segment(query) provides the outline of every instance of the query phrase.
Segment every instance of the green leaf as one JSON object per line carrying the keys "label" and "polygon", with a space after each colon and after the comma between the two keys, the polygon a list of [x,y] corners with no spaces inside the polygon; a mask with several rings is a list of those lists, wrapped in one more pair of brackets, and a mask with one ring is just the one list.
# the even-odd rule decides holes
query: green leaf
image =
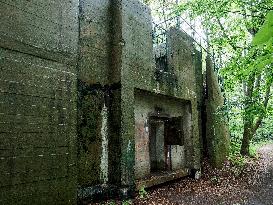
{"label": "green leaf", "polygon": [[259,31],[256,35],[253,40],[253,45],[257,45],[256,46],[267,44],[267,43],[273,36],[273,11],[270,11],[267,16],[265,22]]}

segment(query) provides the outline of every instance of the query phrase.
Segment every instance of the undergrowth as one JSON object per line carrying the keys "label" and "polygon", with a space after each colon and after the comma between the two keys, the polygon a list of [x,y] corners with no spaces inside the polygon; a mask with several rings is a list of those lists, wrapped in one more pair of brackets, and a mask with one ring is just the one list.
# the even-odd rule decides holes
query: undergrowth
{"label": "undergrowth", "polygon": [[232,139],[231,142],[230,151],[228,159],[233,166],[234,168],[235,169],[230,171],[233,171],[235,175],[240,175],[241,172],[244,168],[248,157],[256,159],[258,158],[258,155],[257,150],[261,147],[267,144],[272,143],[273,143],[273,140],[269,139],[264,139],[257,141],[255,141],[251,142],[249,149],[250,153],[250,156],[243,156],[240,154],[241,140],[239,139]]}
{"label": "undergrowth", "polygon": [[232,138],[234,139],[231,139],[230,153],[229,154],[228,159],[232,166],[230,167],[230,171],[237,177],[241,175],[245,167],[247,162],[250,158],[255,159],[259,158],[258,157],[258,155],[257,150],[261,147],[267,144],[272,143],[273,143],[273,140],[269,139],[264,139],[253,141],[251,143],[249,148],[250,154],[250,156],[242,156],[240,153],[241,143],[241,139],[237,138]]}

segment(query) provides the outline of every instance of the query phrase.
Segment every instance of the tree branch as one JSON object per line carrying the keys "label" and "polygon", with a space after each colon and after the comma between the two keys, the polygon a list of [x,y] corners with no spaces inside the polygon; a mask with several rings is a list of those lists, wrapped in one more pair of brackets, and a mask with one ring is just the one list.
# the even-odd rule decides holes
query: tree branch
{"label": "tree branch", "polygon": [[[253,134],[255,134],[257,130],[260,126],[264,117],[264,114],[260,114],[258,118],[254,124],[253,128],[252,132],[253,130]],[[266,92],[266,93],[263,105],[265,109],[267,108],[270,97],[270,92],[272,84],[272,83],[267,87]]]}
{"label": "tree branch", "polygon": [[217,16],[216,19],[222,31],[224,36],[228,41],[228,42],[235,52],[237,49],[237,48],[232,42],[228,35],[227,36],[226,31],[224,27],[220,21],[220,20]]}

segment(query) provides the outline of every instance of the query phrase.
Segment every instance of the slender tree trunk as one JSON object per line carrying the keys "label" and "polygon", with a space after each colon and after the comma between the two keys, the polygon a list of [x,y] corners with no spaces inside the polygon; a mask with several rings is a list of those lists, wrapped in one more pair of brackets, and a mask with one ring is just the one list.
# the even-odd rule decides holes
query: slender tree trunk
{"label": "slender tree trunk", "polygon": [[[250,78],[247,90],[245,94],[247,97],[247,99],[245,103],[245,107],[244,124],[244,129],[242,143],[240,153],[245,156],[249,156],[250,154],[249,150],[250,142],[256,133],[257,130],[260,126],[265,115],[266,114],[262,113],[258,116],[256,120],[254,122],[254,118],[250,113],[249,114],[247,109],[248,109],[251,103],[252,94],[253,92],[254,82],[255,82],[254,78]],[[267,85],[267,87],[263,103],[264,109],[266,109],[268,105],[271,90],[272,82]],[[256,80],[255,86],[256,88],[260,86],[261,75],[260,77],[260,74]]]}
{"label": "slender tree trunk", "polygon": [[253,135],[252,129],[253,121],[253,117],[249,110],[250,106],[251,107],[252,102],[253,88],[254,90],[255,75],[253,74],[254,75],[250,76],[246,84],[245,96],[246,98],[244,104],[244,129],[242,143],[240,153],[245,156],[245,155],[249,155],[249,150],[250,140],[252,139]]}
{"label": "slender tree trunk", "polygon": [[250,154],[249,150],[250,142],[253,137],[252,127],[252,123],[250,122],[245,122],[244,125],[244,129],[242,143],[240,153],[244,156],[249,156]]}

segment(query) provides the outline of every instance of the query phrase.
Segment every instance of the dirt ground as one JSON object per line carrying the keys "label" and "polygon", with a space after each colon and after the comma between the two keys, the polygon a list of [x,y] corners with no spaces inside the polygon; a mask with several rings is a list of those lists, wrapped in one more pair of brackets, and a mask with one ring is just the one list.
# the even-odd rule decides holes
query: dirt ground
{"label": "dirt ground", "polygon": [[[273,205],[273,144],[262,146],[258,151],[259,155],[258,159],[248,159],[245,165],[239,168],[234,166],[229,162],[227,161],[222,169],[214,169],[209,167],[205,162],[202,179],[196,180],[189,178],[185,178],[148,190],[148,194],[145,198],[137,197],[129,203],[122,203],[125,205],[131,204],[142,205]],[[121,204],[121,202],[109,203],[100,203],[103,204]]]}

